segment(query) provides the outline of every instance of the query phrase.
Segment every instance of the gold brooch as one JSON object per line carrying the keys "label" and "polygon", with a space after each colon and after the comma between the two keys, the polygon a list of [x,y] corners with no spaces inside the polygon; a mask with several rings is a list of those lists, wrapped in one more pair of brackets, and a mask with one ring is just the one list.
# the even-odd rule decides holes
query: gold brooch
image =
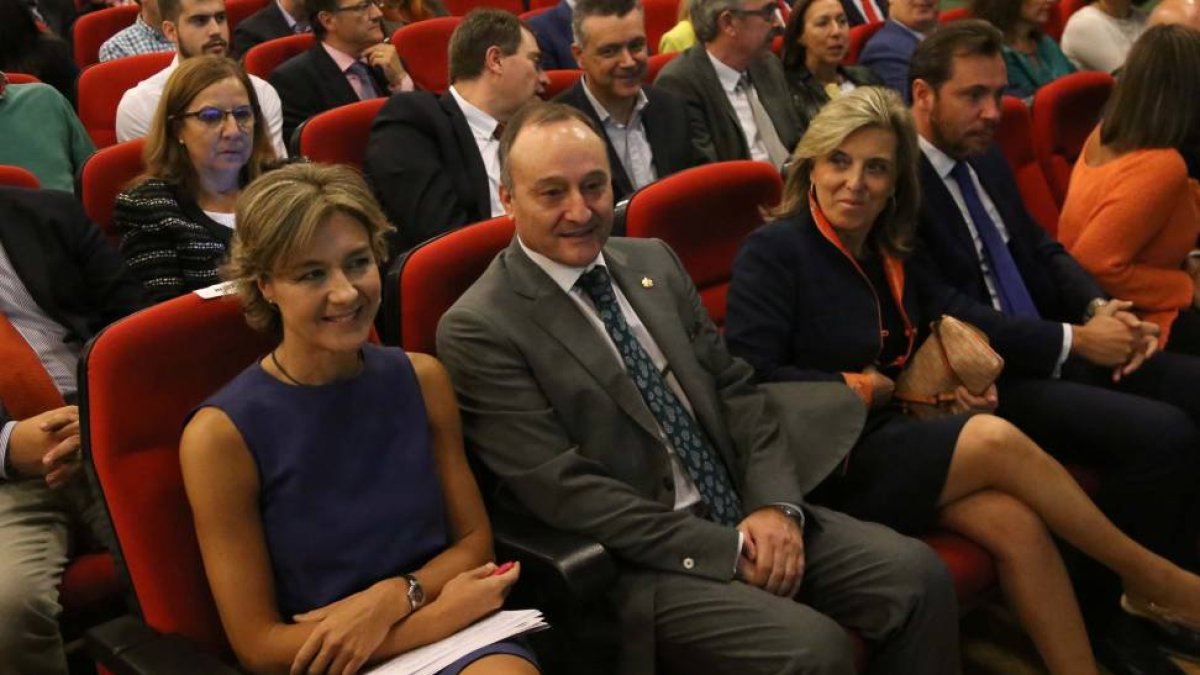
{"label": "gold brooch", "polygon": [[651,278],[647,277],[643,277],[641,280],[642,287],[648,289],[653,288],[655,282]]}

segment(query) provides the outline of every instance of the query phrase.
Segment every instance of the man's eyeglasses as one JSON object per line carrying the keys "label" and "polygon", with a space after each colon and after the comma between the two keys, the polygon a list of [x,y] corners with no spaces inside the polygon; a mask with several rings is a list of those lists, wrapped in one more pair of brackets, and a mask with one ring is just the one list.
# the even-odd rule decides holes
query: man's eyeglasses
{"label": "man's eyeglasses", "polygon": [[175,119],[194,118],[209,128],[217,127],[223,124],[227,116],[232,116],[237,126],[244,130],[254,125],[255,117],[253,108],[248,105],[244,105],[225,110],[215,107],[205,107],[199,110],[184,113],[174,116]]}
{"label": "man's eyeglasses", "polygon": [[729,10],[733,14],[741,16],[757,16],[768,22],[772,22],[776,16],[778,9],[777,5],[773,3],[764,6],[756,10],[743,9],[737,8]]}
{"label": "man's eyeglasses", "polygon": [[333,13],[347,12],[356,13],[366,13],[372,5],[382,10],[389,5],[383,0],[362,0],[364,1],[354,5],[340,6],[333,10]]}

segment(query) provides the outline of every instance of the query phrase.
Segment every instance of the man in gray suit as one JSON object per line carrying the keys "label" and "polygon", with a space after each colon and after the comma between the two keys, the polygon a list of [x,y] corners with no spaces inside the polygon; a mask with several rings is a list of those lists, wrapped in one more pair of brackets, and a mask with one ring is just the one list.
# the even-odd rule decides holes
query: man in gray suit
{"label": "man in gray suit", "polygon": [[709,162],[743,159],[767,160],[779,168],[784,164],[803,133],[803,123],[792,102],[781,64],[770,50],[772,38],[783,28],[775,0],[694,0],[690,16],[699,42],[662,68],[654,85],[679,95],[688,105],[691,134],[698,152]]}
{"label": "man in gray suit", "polygon": [[[619,572],[609,597],[621,621],[622,646],[615,672],[796,673],[853,673],[853,647],[844,626],[858,632],[872,646],[872,673],[958,673],[956,604],[948,573],[929,548],[882,527],[804,503],[804,492],[834,470],[855,438],[862,419],[841,385],[825,385],[830,401],[822,425],[803,428],[804,447],[791,447],[766,392],[751,384],[751,367],[730,356],[678,259],[661,241],[609,238],[613,217],[609,164],[604,143],[587,116],[562,104],[529,105],[513,118],[502,139],[501,201],[516,223],[517,237],[444,317],[438,329],[438,350],[451,374],[463,410],[466,436],[512,498],[546,524],[596,539],[615,557]],[[791,416],[811,402],[792,398],[781,409]]]}

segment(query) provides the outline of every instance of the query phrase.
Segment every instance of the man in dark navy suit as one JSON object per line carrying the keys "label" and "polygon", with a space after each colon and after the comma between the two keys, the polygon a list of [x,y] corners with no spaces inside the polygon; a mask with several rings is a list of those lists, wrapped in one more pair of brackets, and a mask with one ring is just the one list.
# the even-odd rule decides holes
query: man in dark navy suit
{"label": "man in dark navy suit", "polygon": [[542,55],[543,67],[548,70],[561,69],[574,69],[579,67],[571,48],[573,43],[572,27],[573,13],[576,0],[561,0],[552,9],[529,20],[528,25],[533,31]]}
{"label": "man in dark navy suit", "polygon": [[398,241],[392,242],[392,253],[402,252],[438,234],[504,213],[499,197],[499,132],[510,117],[543,89],[546,83],[535,38],[514,15],[500,10],[478,9],[466,16],[452,34],[449,49],[450,90],[439,97],[427,92],[397,93],[382,109],[373,124],[365,162],[366,174],[391,223],[398,228]]}
{"label": "man in dark navy suit", "polygon": [[908,102],[907,79],[909,61],[918,44],[937,26],[939,10],[938,0],[892,0],[887,23],[864,46],[857,64],[871,68],[886,85],[901,93]]}
{"label": "man in dark navy suit", "polygon": [[253,46],[273,39],[311,31],[303,0],[274,0],[265,7],[238,23],[233,32],[232,51],[235,58],[240,58]]}
{"label": "man in dark navy suit", "polygon": [[142,285],[132,278],[119,256],[69,193],[0,187],[0,571],[0,673],[67,675],[67,664],[57,623],[60,612],[59,589],[71,542],[84,540],[104,527],[103,506],[92,497],[81,469],[78,408],[74,406],[76,366],[85,342],[110,322],[147,304]]}
{"label": "man in dark navy suit", "polygon": [[[967,20],[944,26],[923,41],[914,54],[910,74],[914,118],[919,135],[923,200],[919,233],[922,246],[913,267],[939,289],[950,313],[982,327],[1006,361],[997,414],[1010,420],[1050,452],[1066,461],[1097,468],[1103,476],[1097,503],[1124,531],[1154,550],[1186,565],[1195,561],[1195,527],[1191,524],[1200,444],[1195,422],[1200,416],[1200,360],[1175,354],[1155,354],[1157,327],[1140,321],[1127,311],[1131,304],[1107,297],[1088,273],[1034,221],[1023,205],[1009,166],[993,141],[1007,79],[1000,32],[984,21]],[[1098,655],[1114,673],[1179,673],[1153,646],[1131,641],[1137,630],[1109,628],[1117,607],[1118,580],[1085,569],[1081,602],[1093,630]]]}
{"label": "man in dark navy suit", "polygon": [[318,113],[358,101],[381,97],[412,86],[394,46],[384,41],[381,9],[371,0],[307,0],[306,5],[317,42],[311,49],[290,59],[276,68],[268,79],[281,97],[283,109],[283,138],[291,143],[294,131],[306,119]]}
{"label": "man in dark navy suit", "polygon": [[614,200],[619,201],[650,182],[700,163],[689,136],[687,111],[684,102],[669,92],[643,84],[648,60],[648,50],[643,11],[636,0],[577,0],[573,25],[575,40],[572,49],[585,73],[579,82],[555,99],[585,113],[603,132],[611,167]]}

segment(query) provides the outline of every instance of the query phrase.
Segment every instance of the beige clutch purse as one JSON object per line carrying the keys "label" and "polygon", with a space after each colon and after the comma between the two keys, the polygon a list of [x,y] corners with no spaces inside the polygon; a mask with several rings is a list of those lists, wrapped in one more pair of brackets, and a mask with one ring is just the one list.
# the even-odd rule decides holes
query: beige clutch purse
{"label": "beige clutch purse", "polygon": [[920,419],[929,419],[959,412],[954,391],[960,384],[974,395],[982,395],[997,380],[1003,369],[1003,358],[992,349],[986,336],[973,325],[944,314],[940,319],[931,323],[931,333],[896,380],[894,398],[900,401],[907,414]]}

